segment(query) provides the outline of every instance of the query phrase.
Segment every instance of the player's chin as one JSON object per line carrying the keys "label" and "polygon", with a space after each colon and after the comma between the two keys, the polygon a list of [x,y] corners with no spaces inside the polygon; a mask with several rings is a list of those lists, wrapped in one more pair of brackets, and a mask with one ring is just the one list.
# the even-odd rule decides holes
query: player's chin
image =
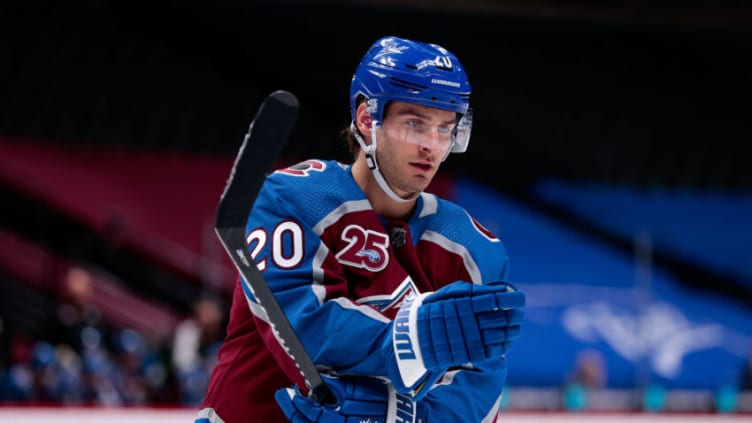
{"label": "player's chin", "polygon": [[428,172],[418,173],[413,175],[413,183],[416,185],[422,185],[424,188],[430,184],[436,172],[432,171],[433,172]]}
{"label": "player's chin", "polygon": [[419,193],[425,190],[429,185],[431,181],[431,178],[420,177],[416,177],[412,182],[409,187],[408,191],[412,193]]}

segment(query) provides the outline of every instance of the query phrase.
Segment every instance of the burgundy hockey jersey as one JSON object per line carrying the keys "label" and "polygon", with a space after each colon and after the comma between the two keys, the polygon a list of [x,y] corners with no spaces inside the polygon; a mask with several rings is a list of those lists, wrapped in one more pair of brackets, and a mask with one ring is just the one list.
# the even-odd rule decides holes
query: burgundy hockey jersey
{"label": "burgundy hockey jersey", "polygon": [[[378,216],[353,178],[349,167],[334,161],[309,160],[269,175],[257,199],[246,226],[248,248],[314,363],[322,370],[394,378],[395,358],[384,353],[383,345],[389,336],[390,325],[403,300],[412,293],[433,291],[457,280],[480,284],[505,279],[508,262],[503,244],[459,206],[430,194],[422,193],[412,216],[406,221],[391,222]],[[240,279],[235,289],[226,339],[222,347],[197,422],[286,422],[273,397],[275,391],[296,383],[303,388],[302,377],[270,329],[265,312],[257,303],[245,281]],[[447,372],[428,391],[416,405],[421,420],[430,422],[493,421],[498,411],[506,370],[502,358],[485,363],[475,363],[472,368]]]}

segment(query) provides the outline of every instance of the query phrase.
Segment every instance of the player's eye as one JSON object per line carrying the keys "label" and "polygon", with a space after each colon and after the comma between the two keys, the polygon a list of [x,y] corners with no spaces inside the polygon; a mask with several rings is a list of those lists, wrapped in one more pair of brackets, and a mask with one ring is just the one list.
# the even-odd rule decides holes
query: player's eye
{"label": "player's eye", "polygon": [[423,125],[421,121],[413,119],[407,121],[407,125],[412,129],[414,129],[420,132],[426,131],[425,130],[425,125]]}

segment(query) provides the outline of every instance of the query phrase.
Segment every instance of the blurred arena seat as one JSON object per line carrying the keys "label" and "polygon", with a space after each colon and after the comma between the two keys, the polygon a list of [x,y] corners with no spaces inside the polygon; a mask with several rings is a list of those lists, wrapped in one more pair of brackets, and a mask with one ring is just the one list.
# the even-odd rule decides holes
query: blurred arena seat
{"label": "blurred arena seat", "polygon": [[726,189],[692,188],[642,187],[602,182],[574,182],[550,178],[539,183],[534,190],[536,196],[545,202],[573,213],[604,230],[625,240],[630,241],[641,235],[650,237],[655,251],[669,254],[685,261],[689,261],[723,275],[752,291],[752,262],[748,247],[752,241],[752,191]]}

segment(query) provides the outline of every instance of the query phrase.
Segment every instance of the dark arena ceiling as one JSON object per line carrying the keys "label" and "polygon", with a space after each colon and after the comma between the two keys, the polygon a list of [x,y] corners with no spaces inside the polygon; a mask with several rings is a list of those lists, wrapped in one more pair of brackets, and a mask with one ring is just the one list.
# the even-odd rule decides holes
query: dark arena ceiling
{"label": "dark arena ceiling", "polygon": [[447,169],[470,174],[506,191],[520,191],[540,177],[595,179],[676,186],[750,187],[749,147],[750,49],[752,45],[752,7],[745,2],[649,1],[622,2],[449,0],[273,1],[48,1],[5,1],[0,8],[1,93],[0,134],[10,137],[33,137],[51,142],[124,146],[131,148],[180,150],[232,155],[256,107],[268,92],[285,87],[300,96],[303,110],[288,153],[292,156],[333,156],[347,159],[347,153],[336,136],[347,123],[349,80],[360,56],[377,37],[390,34],[439,43],[458,54],[471,78],[476,119],[470,151],[447,162]]}

